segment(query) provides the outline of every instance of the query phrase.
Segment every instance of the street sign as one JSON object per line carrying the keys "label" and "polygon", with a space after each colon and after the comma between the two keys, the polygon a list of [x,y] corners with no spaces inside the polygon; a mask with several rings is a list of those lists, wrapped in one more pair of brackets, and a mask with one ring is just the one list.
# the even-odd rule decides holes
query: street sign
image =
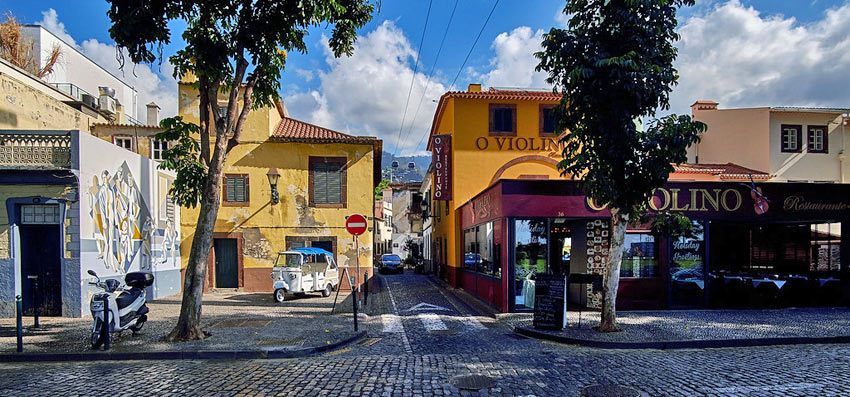
{"label": "street sign", "polygon": [[367,221],[365,217],[359,214],[355,214],[348,217],[346,221],[346,230],[351,234],[357,236],[363,234],[367,229]]}

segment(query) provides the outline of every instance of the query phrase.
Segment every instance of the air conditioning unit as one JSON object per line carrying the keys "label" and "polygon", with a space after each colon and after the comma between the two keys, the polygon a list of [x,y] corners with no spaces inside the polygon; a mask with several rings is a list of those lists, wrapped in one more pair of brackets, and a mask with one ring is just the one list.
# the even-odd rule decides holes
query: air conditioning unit
{"label": "air conditioning unit", "polygon": [[98,109],[98,101],[94,96],[87,94],[81,94],[81,99],[84,105],[92,109]]}
{"label": "air conditioning unit", "polygon": [[116,114],[116,100],[108,95],[101,95],[99,99],[99,105],[101,110],[107,113],[112,114]]}

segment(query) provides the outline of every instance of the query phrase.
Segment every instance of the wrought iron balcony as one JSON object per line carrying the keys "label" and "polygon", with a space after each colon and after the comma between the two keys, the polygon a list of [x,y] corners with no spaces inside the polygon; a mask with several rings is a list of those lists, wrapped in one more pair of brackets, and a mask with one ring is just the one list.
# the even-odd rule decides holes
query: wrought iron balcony
{"label": "wrought iron balcony", "polygon": [[71,168],[71,161],[72,140],[70,132],[59,132],[41,131],[37,132],[9,131],[0,131],[0,168],[17,168],[21,169],[44,168]]}

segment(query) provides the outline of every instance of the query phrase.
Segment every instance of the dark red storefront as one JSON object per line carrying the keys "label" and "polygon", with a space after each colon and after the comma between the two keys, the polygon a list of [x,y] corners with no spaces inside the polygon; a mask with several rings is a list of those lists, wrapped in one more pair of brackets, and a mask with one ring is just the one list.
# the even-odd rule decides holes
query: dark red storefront
{"label": "dark red storefront", "polygon": [[[695,222],[697,233],[691,238],[670,239],[652,235],[643,227],[630,228],[627,234],[617,304],[622,309],[847,305],[850,295],[850,259],[848,241],[840,238],[850,224],[850,186],[834,184],[757,183],[768,203],[757,208],[748,185],[734,182],[672,182],[657,190],[650,208],[684,213]],[[503,312],[528,310],[534,303],[534,275],[538,273],[602,273],[610,242],[609,212],[588,201],[574,180],[500,180],[461,207],[460,228],[463,252],[459,261],[464,269],[457,271],[457,284]],[[570,306],[596,307],[600,296],[585,285],[571,284],[569,290]]]}

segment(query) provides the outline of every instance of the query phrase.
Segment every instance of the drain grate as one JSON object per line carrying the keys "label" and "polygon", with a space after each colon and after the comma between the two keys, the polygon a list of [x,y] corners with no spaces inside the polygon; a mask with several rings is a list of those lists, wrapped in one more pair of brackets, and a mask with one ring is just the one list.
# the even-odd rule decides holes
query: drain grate
{"label": "drain grate", "polygon": [[456,376],[451,379],[451,384],[458,389],[467,390],[477,390],[490,388],[495,383],[493,379],[487,376],[474,374],[472,375],[466,375]]}
{"label": "drain grate", "polygon": [[219,322],[212,326],[212,327],[217,328],[225,328],[240,327],[242,323],[243,323],[247,320],[226,320]]}
{"label": "drain grate", "polygon": [[382,339],[383,338],[367,338],[361,341],[357,343],[364,346],[369,346],[373,345]]}
{"label": "drain grate", "polygon": [[637,397],[641,394],[636,390],[632,388],[618,385],[593,385],[583,388],[580,396],[589,397]]}

